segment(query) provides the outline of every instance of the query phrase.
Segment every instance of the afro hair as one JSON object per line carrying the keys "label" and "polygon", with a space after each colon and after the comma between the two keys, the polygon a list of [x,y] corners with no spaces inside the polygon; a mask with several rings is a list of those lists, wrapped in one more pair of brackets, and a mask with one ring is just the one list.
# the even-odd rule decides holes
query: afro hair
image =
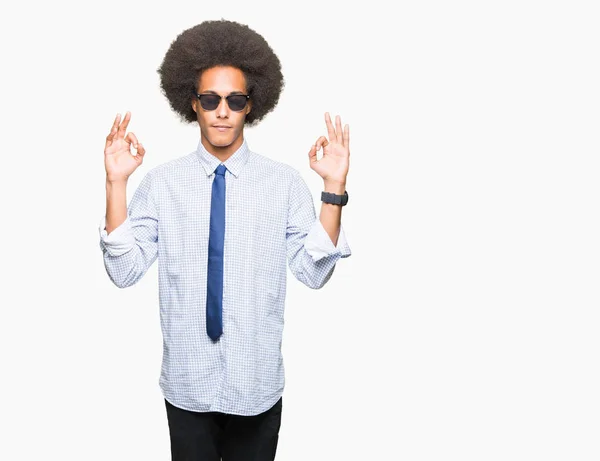
{"label": "afro hair", "polygon": [[163,62],[157,70],[161,80],[161,88],[172,108],[184,122],[197,122],[197,116],[191,105],[191,99],[197,91],[196,87],[202,71],[217,66],[230,66],[240,69],[245,75],[247,91],[252,101],[252,110],[246,115],[245,125],[254,125],[272,111],[278,102],[284,83],[280,61],[264,38],[246,25],[222,19],[205,21],[180,33],[170,46],[164,57]]}

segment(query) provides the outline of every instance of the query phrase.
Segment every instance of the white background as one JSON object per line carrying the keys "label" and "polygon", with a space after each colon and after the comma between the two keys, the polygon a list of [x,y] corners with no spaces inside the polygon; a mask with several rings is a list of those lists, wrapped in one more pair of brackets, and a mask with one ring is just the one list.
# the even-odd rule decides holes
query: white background
{"label": "white background", "polygon": [[322,113],[340,114],[351,130],[350,200],[342,219],[354,255],[340,262],[331,281],[321,290],[311,291],[289,275],[283,348],[287,376],[278,460],[487,460],[600,460],[599,292],[600,252],[598,125],[600,121],[599,15],[594,1],[402,2],[389,7],[385,2],[172,2],[26,2],[3,11],[0,30],[2,47],[2,182],[2,278],[0,450],[1,460],[170,460],[167,419],[158,384],[162,347],[159,322],[156,263],[137,285],[121,291],[107,279],[98,242],[98,225],[105,208],[103,147],[116,112],[132,111],[131,129],[147,147],[145,161],[128,183],[128,200],[147,170],[196,149],[199,127],[180,123],[160,91],[157,70],[169,45],[181,31],[207,19],[227,18],[247,24],[266,38],[281,59],[286,85],[276,110],[245,135],[252,150],[297,167],[312,189],[317,207],[322,181],[308,166],[307,151],[319,135],[326,134]]}

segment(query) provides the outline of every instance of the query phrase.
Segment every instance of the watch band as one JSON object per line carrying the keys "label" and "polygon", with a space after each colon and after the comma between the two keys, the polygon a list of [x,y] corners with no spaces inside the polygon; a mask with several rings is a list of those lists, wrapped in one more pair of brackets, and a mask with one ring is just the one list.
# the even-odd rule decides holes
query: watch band
{"label": "watch band", "polygon": [[346,190],[343,195],[338,195],[333,193],[322,191],[321,196],[321,200],[325,203],[333,204],[337,205],[344,206],[348,203],[348,194]]}

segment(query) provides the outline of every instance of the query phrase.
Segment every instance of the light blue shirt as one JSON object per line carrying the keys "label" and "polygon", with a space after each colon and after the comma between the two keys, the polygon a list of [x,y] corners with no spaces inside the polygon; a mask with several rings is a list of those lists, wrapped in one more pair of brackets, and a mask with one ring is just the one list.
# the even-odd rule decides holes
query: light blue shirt
{"label": "light blue shirt", "polygon": [[281,350],[286,289],[287,264],[296,278],[309,287],[319,289],[329,280],[339,259],[350,256],[351,252],[341,227],[336,248],[316,216],[312,195],[298,171],[287,165],[250,151],[245,140],[242,145],[226,162],[226,215],[224,255],[223,334],[216,343],[206,333],[206,300],[208,243],[212,183],[215,169],[221,162],[199,143],[196,151],[153,168],[142,179],[129,204],[127,219],[107,236],[104,216],[100,224],[100,243],[107,273],[116,286],[123,288],[137,283],[157,258],[161,328],[163,339],[163,355],[159,384],[165,399],[179,408],[201,412],[214,411],[239,415],[255,415],[270,409],[281,397],[284,387],[284,366]]}

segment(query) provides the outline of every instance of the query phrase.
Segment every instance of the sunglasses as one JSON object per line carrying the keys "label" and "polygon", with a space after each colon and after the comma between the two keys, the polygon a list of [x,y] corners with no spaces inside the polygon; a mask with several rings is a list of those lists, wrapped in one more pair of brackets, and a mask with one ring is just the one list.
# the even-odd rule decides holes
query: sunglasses
{"label": "sunglasses", "polygon": [[222,96],[215,94],[195,94],[200,101],[200,105],[205,110],[212,111],[218,108],[222,98],[226,99],[228,105],[231,110],[238,112],[243,110],[246,106],[247,102],[250,98],[250,95],[238,94],[233,94],[226,96]]}

